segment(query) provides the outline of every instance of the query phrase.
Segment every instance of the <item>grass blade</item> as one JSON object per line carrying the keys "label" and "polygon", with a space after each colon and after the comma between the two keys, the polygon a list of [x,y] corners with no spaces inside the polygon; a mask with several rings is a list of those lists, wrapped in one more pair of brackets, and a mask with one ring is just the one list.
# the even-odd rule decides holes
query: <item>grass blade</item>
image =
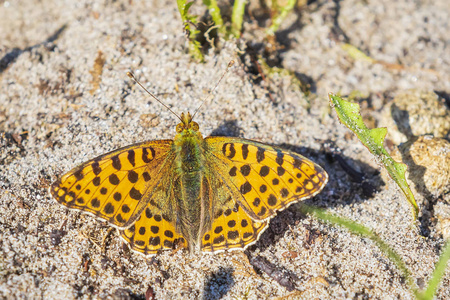
{"label": "grass blade", "polygon": [[418,299],[433,299],[434,296],[445,273],[450,256],[450,242],[447,242],[443,250],[435,267],[435,269],[429,282],[427,289],[423,292],[419,293],[417,296]]}
{"label": "grass blade", "polygon": [[226,29],[223,24],[223,20],[221,14],[220,9],[217,4],[217,0],[203,0],[203,2],[207,7],[213,21],[217,27],[220,34],[225,35],[226,31]]}
{"label": "grass blade", "polygon": [[186,32],[188,33],[189,51],[194,58],[199,61],[203,61],[203,55],[201,51],[201,44],[197,41],[197,37],[200,32],[197,28],[197,17],[189,14],[188,11],[194,2],[193,1],[189,2],[185,0],[177,0],[178,9],[185,27]]}
{"label": "grass blade", "polygon": [[247,3],[247,0],[236,0],[234,3],[232,14],[231,23],[231,34],[238,38],[240,37],[242,28],[243,18],[245,11],[245,7]]}
{"label": "grass blade", "polygon": [[276,5],[276,0],[274,0],[273,5],[275,7],[276,11],[275,15],[272,19],[272,23],[270,27],[268,28],[267,33],[269,35],[274,35],[275,33],[290,11],[292,11],[296,4],[297,0],[288,0],[288,2],[283,6]]}
{"label": "grass blade", "polygon": [[398,253],[394,250],[377,235],[373,231],[366,227],[351,220],[328,213],[324,209],[317,208],[302,204],[299,209],[304,213],[310,214],[319,219],[330,223],[344,227],[353,233],[372,240],[377,246],[397,267],[406,281],[411,291],[415,294],[417,294],[415,285],[408,269]]}

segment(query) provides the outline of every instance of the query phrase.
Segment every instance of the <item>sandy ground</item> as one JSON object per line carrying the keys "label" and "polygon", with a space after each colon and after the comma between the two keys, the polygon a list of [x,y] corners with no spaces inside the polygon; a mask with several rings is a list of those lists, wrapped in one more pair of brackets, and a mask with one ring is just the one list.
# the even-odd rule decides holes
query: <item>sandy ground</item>
{"label": "sandy ground", "polygon": [[[90,158],[129,144],[146,140],[173,138],[177,118],[149,97],[125,75],[131,69],[145,85],[178,113],[195,110],[217,81],[232,58],[237,62],[217,89],[213,100],[206,103],[196,119],[204,136],[215,134],[244,137],[288,148],[309,157],[324,167],[330,175],[330,182],[321,194],[307,202],[370,227],[402,256],[419,287],[424,288],[444,243],[430,212],[419,228],[413,225],[409,206],[393,182],[380,175],[379,167],[367,150],[338,121],[328,105],[327,92],[347,94],[357,91],[362,97],[360,101],[368,127],[381,126],[383,108],[399,93],[410,88],[450,93],[449,8],[447,0],[395,1],[316,1],[306,9],[289,15],[278,34],[280,48],[269,57],[276,66],[285,68],[310,85],[311,94],[306,97],[288,74],[276,74],[261,81],[249,64],[251,50],[262,54],[264,17],[256,2],[251,4],[254,19],[247,19],[242,40],[222,41],[217,49],[210,49],[203,64],[192,61],[187,52],[186,41],[175,1],[0,1],[0,298],[55,299],[89,298],[144,299],[146,292],[153,292],[155,299],[262,299],[282,297],[313,299],[411,299],[412,295],[396,266],[369,240],[301,214],[296,204],[277,216],[257,243],[244,252],[192,255],[185,251],[167,251],[149,259],[129,251],[115,231],[108,232],[109,226],[81,213],[70,212],[50,198],[47,188],[58,176]],[[331,149],[341,149],[341,159],[365,176],[365,184],[356,182],[330,153]],[[382,63],[353,59],[341,48],[344,42],[350,43]],[[447,272],[438,294],[437,299],[450,299],[450,276]],[[201,0],[191,10],[203,16]],[[417,195],[418,204],[428,203],[421,195]],[[251,263],[262,262],[263,268],[253,268]],[[291,289],[283,286],[280,282],[290,282]],[[281,278],[277,283],[271,271]]]}

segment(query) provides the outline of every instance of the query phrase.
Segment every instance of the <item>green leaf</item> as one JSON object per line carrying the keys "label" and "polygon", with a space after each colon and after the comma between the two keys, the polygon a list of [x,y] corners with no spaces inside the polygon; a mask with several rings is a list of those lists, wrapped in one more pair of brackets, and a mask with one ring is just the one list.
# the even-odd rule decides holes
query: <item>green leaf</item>
{"label": "green leaf", "polygon": [[194,1],[187,3],[184,7],[184,14],[187,15],[188,13],[189,8],[194,4]]}
{"label": "green leaf", "polygon": [[329,98],[331,106],[335,108],[339,119],[342,123],[355,133],[358,138],[369,150],[384,166],[391,177],[398,185],[412,206],[414,215],[414,219],[416,219],[419,210],[414,197],[409,187],[405,177],[405,173],[408,167],[405,164],[394,161],[386,150],[383,145],[384,140],[387,133],[387,128],[382,128],[368,129],[365,125],[360,114],[360,108],[358,104],[349,102],[342,99],[340,97],[330,93]]}
{"label": "green leaf", "polygon": [[353,59],[357,60],[366,61],[370,63],[375,63],[378,62],[374,59],[370,57],[365,54],[360,50],[354,46],[350,44],[346,43],[342,43],[344,44],[341,44],[341,48],[349,54]]}

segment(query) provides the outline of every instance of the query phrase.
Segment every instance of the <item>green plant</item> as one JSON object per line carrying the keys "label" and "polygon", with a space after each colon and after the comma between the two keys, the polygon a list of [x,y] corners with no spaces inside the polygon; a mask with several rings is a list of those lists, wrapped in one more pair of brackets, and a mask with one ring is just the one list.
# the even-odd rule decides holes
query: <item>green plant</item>
{"label": "green plant", "polygon": [[438,261],[435,266],[435,269],[428,283],[427,289],[422,291],[417,289],[412,276],[405,263],[401,258],[401,256],[386,243],[376,234],[368,228],[351,220],[328,213],[322,209],[316,208],[303,204],[299,209],[304,213],[309,214],[318,219],[346,228],[351,232],[373,241],[377,246],[397,267],[401,273],[410,290],[416,299],[424,300],[433,299],[434,296],[445,272],[447,264],[450,258],[450,242],[447,242],[442,251]]}
{"label": "green plant", "polygon": [[269,35],[274,35],[275,33],[278,29],[281,24],[287,16],[290,11],[292,11],[295,6],[297,2],[297,0],[288,0],[285,5],[279,5],[277,1],[275,0],[273,1],[272,2],[272,8],[273,14],[272,23],[270,27],[268,28],[267,33]]}
{"label": "green plant", "polygon": [[387,132],[387,128],[380,128],[368,129],[365,125],[360,114],[360,108],[358,104],[349,102],[344,100],[338,96],[330,93],[329,96],[330,104],[335,110],[341,123],[348,127],[369,150],[383,165],[391,177],[398,185],[412,206],[414,217],[415,220],[419,211],[413,194],[410,189],[406,179],[405,174],[407,167],[405,164],[394,161],[384,147],[383,144]]}
{"label": "green plant", "polygon": [[177,0],[178,7],[184,26],[186,32],[188,37],[189,43],[189,52],[195,59],[199,61],[203,61],[203,55],[201,51],[201,47],[199,42],[197,39],[199,32],[197,24],[197,16],[194,16],[188,13],[189,8],[191,7],[194,2],[193,1],[189,2],[185,0]]}
{"label": "green plant", "polygon": [[[213,27],[217,28],[218,32],[222,37],[227,38],[231,36],[238,38],[241,36],[245,10],[248,0],[238,0],[234,1],[231,18],[231,23],[229,27],[225,25],[222,17],[221,12],[216,0],[203,0],[203,3],[207,8],[214,23]],[[196,60],[203,61],[203,55],[201,50],[201,46],[198,39],[201,32],[198,28],[198,17],[193,15],[189,14],[189,9],[195,1],[188,2],[188,0],[177,0],[178,8],[188,36],[189,44],[189,51]],[[295,0],[288,0],[285,5],[279,5],[277,1],[272,1],[272,25],[268,28],[266,32],[268,36],[273,36],[289,13],[293,10],[297,1]]]}

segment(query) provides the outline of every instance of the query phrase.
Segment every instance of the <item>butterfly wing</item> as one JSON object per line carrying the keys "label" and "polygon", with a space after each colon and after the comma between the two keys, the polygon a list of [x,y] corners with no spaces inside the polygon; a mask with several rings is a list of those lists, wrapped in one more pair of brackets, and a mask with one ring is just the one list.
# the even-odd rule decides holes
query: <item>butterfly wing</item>
{"label": "butterfly wing", "polygon": [[158,211],[158,209],[149,203],[145,209],[142,212],[138,220],[133,225],[126,229],[119,232],[121,236],[130,246],[132,250],[148,255],[155,255],[158,251],[166,249],[173,249],[175,245],[182,247],[187,247],[187,243],[185,239],[176,232],[173,221],[174,220],[168,219],[166,215],[159,213],[152,213],[152,211]]}
{"label": "butterfly wing", "polygon": [[221,137],[207,137],[205,141],[206,146],[207,160],[213,162],[216,166],[216,170],[224,180],[234,198],[242,208],[253,220],[258,221],[269,219],[274,216],[276,212],[284,209],[294,203],[314,196],[320,192],[328,181],[328,174],[318,165],[298,154],[260,143],[239,138]]}
{"label": "butterfly wing", "polygon": [[208,214],[212,220],[210,229],[204,233],[201,242],[201,248],[203,252],[220,252],[229,249],[244,249],[257,241],[259,237],[267,227],[268,223],[264,221],[262,222],[253,221],[237,203],[234,199],[229,187],[225,183],[220,174],[215,173],[217,167],[212,163],[206,168],[204,180],[203,188],[208,188],[202,194],[208,196],[211,210]]}
{"label": "butterfly wing", "polygon": [[126,228],[133,224],[142,213],[150,201],[151,196],[160,184],[164,174],[173,161],[172,140],[161,140],[141,143],[129,146],[98,157],[79,166],[64,175],[50,187],[51,194],[58,202],[72,209],[77,209],[94,215],[119,228]]}
{"label": "butterfly wing", "polygon": [[147,205],[140,215],[138,219],[133,225],[126,229],[120,231],[121,236],[130,246],[132,250],[148,255],[155,255],[158,251],[166,249],[173,249],[176,244],[180,248],[187,247],[187,242],[176,228],[177,210],[175,198],[175,185],[179,185],[179,177],[176,176],[173,169],[174,165],[172,161],[165,170],[160,179],[160,184],[157,185],[147,203]]}

